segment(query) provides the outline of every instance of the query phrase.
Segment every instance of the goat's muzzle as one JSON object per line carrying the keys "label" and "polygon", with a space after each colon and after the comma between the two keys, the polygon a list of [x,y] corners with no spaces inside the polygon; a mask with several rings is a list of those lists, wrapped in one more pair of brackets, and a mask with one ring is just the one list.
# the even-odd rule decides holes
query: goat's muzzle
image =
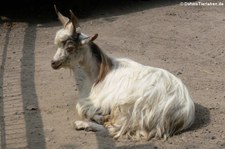
{"label": "goat's muzzle", "polygon": [[52,60],[51,63],[51,67],[56,70],[57,69],[59,69],[62,64],[62,63],[63,62],[59,61]]}

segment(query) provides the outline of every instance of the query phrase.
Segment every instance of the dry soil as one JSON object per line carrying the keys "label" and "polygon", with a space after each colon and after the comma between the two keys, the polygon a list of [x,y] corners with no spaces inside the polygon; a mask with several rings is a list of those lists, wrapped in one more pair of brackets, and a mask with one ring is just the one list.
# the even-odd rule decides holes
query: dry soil
{"label": "dry soil", "polygon": [[[5,149],[95,149],[111,149],[115,148],[124,149],[128,148],[153,149],[172,149],[176,148],[181,149],[193,148],[200,149],[220,149],[225,148],[225,2],[221,0],[218,2],[223,2],[224,6],[181,6],[179,1],[172,2],[133,1],[125,6],[119,5],[94,10],[85,18],[81,18],[80,23],[83,32],[89,35],[98,33],[99,36],[96,42],[108,55],[116,57],[127,57],[143,64],[166,69],[177,76],[182,79],[187,86],[192,96],[196,106],[196,119],[194,125],[188,130],[172,137],[167,140],[134,141],[125,139],[113,140],[108,134],[95,132],[76,131],[73,126],[73,122],[80,119],[76,111],[75,107],[77,99],[77,91],[73,76],[69,70],[61,69],[56,71],[51,68],[50,63],[53,56],[56,51],[56,47],[53,42],[56,31],[62,27],[56,18],[52,20],[43,22],[42,20],[30,21],[11,20],[5,16],[1,16],[0,33],[0,148]],[[200,2],[207,2],[202,0]]]}

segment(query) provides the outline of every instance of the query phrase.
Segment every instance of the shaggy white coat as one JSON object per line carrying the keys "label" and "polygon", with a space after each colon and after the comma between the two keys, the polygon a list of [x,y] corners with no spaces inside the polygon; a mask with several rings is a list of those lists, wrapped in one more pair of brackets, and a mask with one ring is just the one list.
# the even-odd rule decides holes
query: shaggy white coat
{"label": "shaggy white coat", "polygon": [[[162,137],[166,138],[191,126],[194,120],[195,107],[187,89],[180,79],[165,70],[148,66],[145,66],[129,59],[121,58],[112,58],[113,66],[111,71],[106,75],[105,79],[100,82],[96,85],[86,76],[79,84],[79,86],[86,86],[80,89],[81,97],[77,104],[78,113],[82,116],[87,115],[91,119],[97,114],[106,115],[111,114],[112,123],[106,125],[112,135],[117,138],[123,135],[136,139],[141,137],[149,139],[153,137]],[[79,73],[74,75],[79,76]]]}
{"label": "shaggy white coat", "polygon": [[187,89],[180,79],[163,69],[146,66],[126,58],[116,58],[108,57],[105,53],[92,42],[97,38],[97,34],[91,38],[82,33],[73,30],[77,27],[78,21],[71,11],[71,20],[64,16],[56,9],[59,19],[63,24],[64,28],[58,31],[55,38],[55,43],[58,48],[56,53],[52,61],[52,69],[69,68],[74,72],[80,95],[76,108],[80,116],[90,121],[75,121],[75,125],[77,129],[83,129],[97,131],[105,129],[103,125],[107,128],[110,134],[117,138],[121,136],[126,136],[135,139],[145,138],[150,139],[153,137],[166,138],[174,134],[190,127],[194,121],[195,113],[195,106]]}

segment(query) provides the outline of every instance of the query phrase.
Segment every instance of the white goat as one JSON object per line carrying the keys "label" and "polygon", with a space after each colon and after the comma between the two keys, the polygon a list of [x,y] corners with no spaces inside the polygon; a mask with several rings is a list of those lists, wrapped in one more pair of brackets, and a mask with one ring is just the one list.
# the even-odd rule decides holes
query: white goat
{"label": "white goat", "polygon": [[122,136],[126,136],[133,139],[139,139],[141,138],[150,139],[154,137],[167,139],[166,138],[191,126],[194,120],[195,114],[195,107],[186,87],[179,79],[167,71],[162,69],[143,65],[129,59],[123,58],[113,58],[106,55],[93,41],[97,38],[97,34],[91,37],[84,35],[80,30],[77,19],[71,10],[71,15],[70,19],[62,15],[55,7],[58,17],[64,27],[56,33],[55,43],[58,47],[57,51],[51,63],[53,69],[66,68],[73,70],[77,82],[80,95],[76,108],[80,116],[90,121],[75,121],[76,129],[80,130],[82,129],[94,131],[100,131],[106,128],[114,138],[118,138]]}

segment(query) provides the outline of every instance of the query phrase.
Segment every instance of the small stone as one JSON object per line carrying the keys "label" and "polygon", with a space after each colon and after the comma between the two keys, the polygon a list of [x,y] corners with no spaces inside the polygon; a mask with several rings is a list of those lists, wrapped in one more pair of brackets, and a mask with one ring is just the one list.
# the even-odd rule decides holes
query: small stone
{"label": "small stone", "polygon": [[215,107],[210,107],[209,110],[215,110]]}
{"label": "small stone", "polygon": [[33,111],[37,110],[38,108],[34,105],[28,105],[26,108],[26,110]]}
{"label": "small stone", "polygon": [[177,71],[177,75],[181,75],[183,73],[179,71],[178,73]]}
{"label": "small stone", "polygon": [[31,132],[30,130],[30,134],[33,134],[34,133],[33,129]]}
{"label": "small stone", "polygon": [[51,128],[50,131],[53,132],[56,130],[53,128]]}
{"label": "small stone", "polygon": [[53,140],[51,138],[47,138],[46,141],[49,142]]}
{"label": "small stone", "polygon": [[224,143],[219,146],[225,146],[225,143]]}
{"label": "small stone", "polygon": [[213,140],[217,138],[214,136],[211,137],[212,141]]}

